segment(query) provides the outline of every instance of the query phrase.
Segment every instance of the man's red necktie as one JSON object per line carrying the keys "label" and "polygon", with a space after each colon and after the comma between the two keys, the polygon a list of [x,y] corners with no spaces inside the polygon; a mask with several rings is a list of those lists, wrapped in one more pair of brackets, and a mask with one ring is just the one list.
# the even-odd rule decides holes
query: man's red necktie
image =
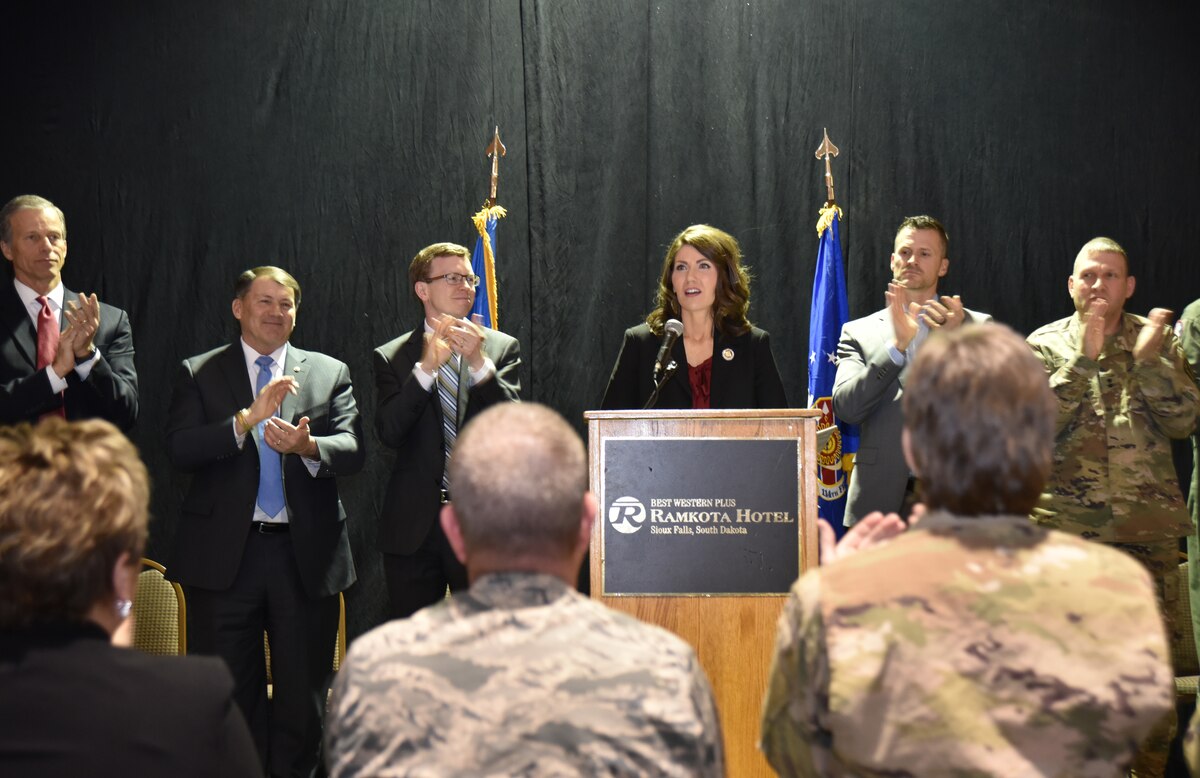
{"label": "man's red necktie", "polygon": [[[37,331],[37,368],[40,372],[53,363],[58,349],[60,337],[60,329],[58,320],[47,297],[41,295],[36,299],[42,306],[38,316]],[[65,406],[61,406],[54,411],[49,412],[42,417],[55,415],[65,418]]]}

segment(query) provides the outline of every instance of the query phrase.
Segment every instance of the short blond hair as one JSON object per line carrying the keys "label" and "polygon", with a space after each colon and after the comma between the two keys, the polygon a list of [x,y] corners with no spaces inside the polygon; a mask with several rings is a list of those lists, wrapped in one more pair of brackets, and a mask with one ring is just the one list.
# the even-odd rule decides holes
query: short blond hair
{"label": "short blond hair", "polygon": [[586,450],[578,434],[556,411],[535,403],[500,403],[475,416],[458,437],[448,465],[454,507],[467,549],[511,556],[538,554],[551,559],[568,557],[573,551],[578,538],[584,498],[588,483]]}
{"label": "short blond hair", "polygon": [[1126,276],[1130,275],[1130,266],[1128,254],[1124,248],[1114,240],[1108,237],[1098,236],[1085,243],[1078,253],[1075,260],[1076,264],[1082,258],[1102,253],[1113,253],[1121,255],[1125,262],[1125,268]]}
{"label": "short blond hair", "polygon": [[0,209],[0,241],[7,245],[11,245],[13,241],[11,218],[19,211],[28,209],[35,210],[51,210],[56,213],[63,227],[62,239],[66,240],[66,220],[62,210],[49,200],[40,196],[27,194],[14,197]]}
{"label": "short blond hair", "polygon": [[27,423],[0,428],[0,593],[0,628],[20,627],[37,622],[81,621],[93,605],[113,596],[112,572],[121,555],[127,553],[135,560],[141,556],[147,538],[149,477],[134,445],[111,424],[101,420],[69,422],[53,416],[34,426]]}

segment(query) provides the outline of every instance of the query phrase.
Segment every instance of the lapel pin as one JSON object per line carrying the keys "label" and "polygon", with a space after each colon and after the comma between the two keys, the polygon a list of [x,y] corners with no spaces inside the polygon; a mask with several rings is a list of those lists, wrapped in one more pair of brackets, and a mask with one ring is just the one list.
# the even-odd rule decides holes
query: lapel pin
{"label": "lapel pin", "polygon": [[722,356],[725,361],[732,361],[734,357],[734,352],[732,348],[725,348],[722,352]]}

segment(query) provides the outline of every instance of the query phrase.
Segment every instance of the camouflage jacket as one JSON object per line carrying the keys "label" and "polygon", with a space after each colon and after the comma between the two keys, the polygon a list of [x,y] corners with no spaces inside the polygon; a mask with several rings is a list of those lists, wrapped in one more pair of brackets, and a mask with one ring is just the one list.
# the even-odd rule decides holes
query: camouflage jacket
{"label": "camouflage jacket", "polygon": [[[1193,380],[1200,376],[1200,300],[1196,300],[1186,307],[1177,324],[1177,331],[1184,356],[1192,372]],[[1193,473],[1188,503],[1194,525],[1200,528],[1200,424],[1193,432]]]}
{"label": "camouflage jacket", "polygon": [[1038,523],[1093,539],[1108,542],[1153,542],[1186,536],[1192,529],[1175,472],[1169,439],[1187,437],[1193,429],[1200,406],[1200,393],[1188,374],[1175,334],[1166,332],[1158,359],[1136,364],[1131,352],[1146,318],[1125,313],[1121,330],[1106,341],[1098,360],[1090,360],[1080,352],[1080,324],[1077,315],[1043,326],[1028,337],[1029,344],[1045,366],[1059,407],[1053,472],[1033,517]]}
{"label": "camouflage jacket", "polygon": [[1198,706],[1191,717],[1189,726],[1185,732],[1182,743],[1182,749],[1192,776],[1200,776],[1200,706]]}
{"label": "camouflage jacket", "polygon": [[595,603],[548,574],[505,573],[481,577],[464,594],[373,630],[354,642],[336,679],[326,729],[326,754],[330,776],[633,776],[718,776],[723,774],[722,740],[710,686],[691,648],[677,636]]}
{"label": "camouflage jacket", "polygon": [[779,622],[775,657],[763,713],[761,749],[781,775],[828,776],[1116,776],[1131,760],[1138,743],[1174,704],[1174,689],[1168,649],[1149,574],[1124,552],[1035,525],[1024,516],[960,518],[935,511],[912,530],[889,543],[806,573],[794,586]]}

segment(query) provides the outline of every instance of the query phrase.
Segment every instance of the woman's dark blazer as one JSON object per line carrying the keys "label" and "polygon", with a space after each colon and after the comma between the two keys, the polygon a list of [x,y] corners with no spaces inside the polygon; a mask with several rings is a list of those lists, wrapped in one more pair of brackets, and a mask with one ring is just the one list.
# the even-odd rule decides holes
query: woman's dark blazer
{"label": "woman's dark blazer", "polygon": [[232,697],[233,681],[227,667],[217,658],[151,656],[135,649],[112,647],[105,632],[92,623],[82,623],[0,631],[0,773],[7,777],[99,776],[184,778],[262,776],[261,768],[249,730]]}
{"label": "woman's dark blazer", "polygon": [[[731,339],[715,331],[714,340],[710,407],[716,409],[763,409],[788,407],[787,397],[771,351],[768,332],[752,327],[749,332]],[[653,366],[662,338],[653,334],[646,323],[626,330],[620,354],[614,367],[601,405],[602,409],[641,409],[653,392]],[[654,407],[658,409],[692,409],[692,397],[684,345],[681,337],[673,346],[672,357],[678,365],[676,372],[665,384]]]}

